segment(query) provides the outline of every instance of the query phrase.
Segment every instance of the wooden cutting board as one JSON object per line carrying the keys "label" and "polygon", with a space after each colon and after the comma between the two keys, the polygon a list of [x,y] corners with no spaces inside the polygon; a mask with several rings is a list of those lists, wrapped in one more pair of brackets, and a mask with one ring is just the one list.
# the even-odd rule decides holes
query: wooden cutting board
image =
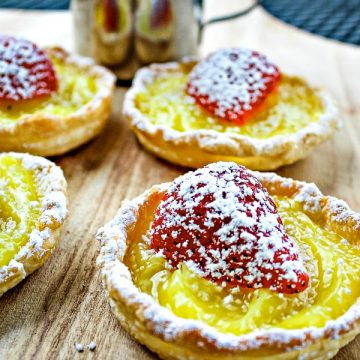
{"label": "wooden cutting board", "polygon": [[[97,228],[112,218],[123,199],[134,197],[153,184],[169,181],[185,170],[180,168],[170,165],[146,153],[139,145],[121,116],[122,101],[125,90],[120,88],[116,90],[112,114],[108,125],[102,135],[88,144],[64,156],[53,159],[63,168],[69,184],[70,216],[66,224],[60,244],[45,266],[0,298],[0,359],[82,359],[86,358],[103,359],[155,359],[156,357],[130,338],[120,326],[112,314],[101,286],[99,272],[95,265],[98,247],[94,238]],[[202,48],[203,54],[222,46],[245,46],[261,50],[288,72],[302,75],[315,84],[323,84],[329,88],[338,101],[345,124],[333,140],[319,147],[305,160],[279,170],[281,175],[316,183],[325,194],[331,194],[344,199],[356,210],[360,211],[360,101],[360,49],[309,35],[277,21],[258,8],[245,18],[218,25],[213,25],[206,30]],[[42,45],[59,44],[72,51],[72,28],[70,12],[45,12],[33,13],[9,11],[0,11],[0,33],[22,35]],[[360,359],[360,337],[337,354],[336,360]],[[74,343],[87,344],[94,340],[97,345],[95,352],[76,353]],[[221,11],[228,11],[237,2],[223,1]],[[207,15],[215,11],[216,0],[208,0]]]}

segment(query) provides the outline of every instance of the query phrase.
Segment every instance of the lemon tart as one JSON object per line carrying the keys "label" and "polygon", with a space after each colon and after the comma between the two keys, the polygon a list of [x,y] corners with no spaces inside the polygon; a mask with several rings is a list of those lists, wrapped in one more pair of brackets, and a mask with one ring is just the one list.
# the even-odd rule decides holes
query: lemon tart
{"label": "lemon tart", "polygon": [[71,55],[60,48],[39,49],[36,45],[27,40],[4,36],[0,36],[0,151],[12,151],[27,152],[39,155],[50,156],[64,153],[88,141],[99,133],[103,129],[110,112],[113,89],[115,80],[113,74],[104,68],[96,65],[89,59]]}
{"label": "lemon tart", "polygon": [[234,161],[255,170],[271,170],[304,158],[318,144],[329,138],[340,125],[337,110],[332,99],[324,89],[314,88],[301,78],[284,74],[264,56],[254,51],[246,49],[231,48],[221,49],[200,61],[186,59],[180,62],[161,64],[154,64],[139,70],[136,75],[132,87],[126,95],[124,103],[124,113],[137,137],[144,147],[156,155],[175,164],[196,168],[212,162],[221,161]]}
{"label": "lemon tart", "polygon": [[231,162],[218,162],[186,174],[169,183],[155,186],[133,200],[124,202],[113,220],[99,230],[97,236],[101,248],[98,261],[113,311],[123,326],[140,342],[165,359],[329,359],[360,332],[360,232],[360,215],[350,210],[345,202],[322,194],[315,185],[284,178],[272,173],[257,173]]}
{"label": "lemon tart", "polygon": [[60,233],[60,229],[67,215],[66,182],[61,169],[51,162],[43,158],[26,154],[14,153],[0,153],[0,296],[42,265],[52,252]]}

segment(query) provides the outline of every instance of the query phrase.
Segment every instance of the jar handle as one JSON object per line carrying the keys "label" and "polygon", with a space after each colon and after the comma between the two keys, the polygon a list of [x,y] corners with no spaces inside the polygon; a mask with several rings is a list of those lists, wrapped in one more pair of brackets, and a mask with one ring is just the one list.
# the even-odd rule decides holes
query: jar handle
{"label": "jar handle", "polygon": [[[226,15],[212,18],[204,22],[202,19],[203,0],[194,0],[194,4],[196,9],[196,15],[199,23],[200,29],[200,35],[205,26],[215,23],[234,19],[245,15],[249,13],[257,7],[263,1],[261,0],[255,0],[254,3],[245,9],[241,11]],[[200,41],[200,36],[199,39]]]}

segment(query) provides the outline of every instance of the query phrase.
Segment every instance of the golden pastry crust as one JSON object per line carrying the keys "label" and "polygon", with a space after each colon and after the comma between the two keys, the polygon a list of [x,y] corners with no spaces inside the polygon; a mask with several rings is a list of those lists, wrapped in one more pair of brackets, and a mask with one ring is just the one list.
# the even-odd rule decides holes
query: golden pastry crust
{"label": "golden pastry crust", "polygon": [[111,72],[100,66],[95,65],[92,60],[69,54],[64,50],[57,47],[46,49],[47,53],[52,57],[57,59],[62,64],[75,67],[83,74],[93,77],[99,88],[97,92],[89,102],[82,106],[76,111],[68,115],[36,114],[25,114],[11,124],[0,124],[0,151],[12,151],[27,152],[38,155],[47,156],[60,155],[85,143],[100,133],[105,125],[110,113],[115,77]]}
{"label": "golden pastry crust", "polygon": [[233,161],[254,170],[273,170],[281,166],[291,164],[307,156],[314,147],[331,137],[340,124],[337,110],[330,96],[322,89],[313,89],[314,93],[319,97],[324,107],[324,112],[318,121],[312,123],[295,133],[288,135],[276,136],[266,139],[260,139],[245,135],[231,133],[221,133],[215,130],[179,131],[166,127],[153,124],[136,106],[136,96],[145,90],[146,86],[159,76],[165,76],[167,72],[179,71],[179,69],[193,67],[196,61],[189,59],[185,59],[180,62],[176,62],[164,64],[154,64],[139,70],[134,78],[133,85],[125,96],[123,111],[137,137],[144,147],[152,153],[170,162],[183,166],[194,168],[201,167],[209,163],[219,161]]}
{"label": "golden pastry crust", "polygon": [[21,160],[24,167],[34,172],[37,188],[42,198],[41,203],[42,207],[42,211],[35,227],[29,235],[29,240],[6,266],[0,267],[0,296],[16,285],[27,276],[43,265],[51,253],[55,246],[60,234],[60,229],[64,222],[68,213],[67,208],[66,189],[67,185],[61,169],[53,163],[43,158],[27,154],[13,153],[1,153],[0,157],[5,156],[10,156]]}
{"label": "golden pastry crust", "polygon": [[[150,295],[140,291],[133,282],[130,271],[123,261],[128,246],[132,238],[139,236],[141,224],[147,223],[146,218],[153,214],[169,184],[164,184],[153,187],[132,201],[124,201],[115,218],[98,231],[97,238],[100,242],[101,250],[98,262],[101,268],[105,288],[108,294],[113,312],[127,331],[133,335],[137,340],[165,359],[292,359],[330,359],[360,332],[360,299],[358,299],[347,312],[335,320],[329,321],[321,328],[311,327],[297,330],[277,329],[262,330],[239,336],[224,334],[199,321],[179,318],[156,302]],[[355,246],[359,246],[360,232],[360,215],[350,210],[346,203],[333,197],[323,195],[315,185],[280,177],[276,174],[255,172],[254,175],[258,177],[270,194],[291,197],[302,204],[305,212],[311,217],[319,220],[330,229],[346,237]]]}

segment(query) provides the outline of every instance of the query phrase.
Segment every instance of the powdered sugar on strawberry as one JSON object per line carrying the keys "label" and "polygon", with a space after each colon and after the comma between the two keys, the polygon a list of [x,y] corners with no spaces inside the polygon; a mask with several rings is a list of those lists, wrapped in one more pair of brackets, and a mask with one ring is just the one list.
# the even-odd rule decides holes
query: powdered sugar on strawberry
{"label": "powdered sugar on strawberry", "polygon": [[57,81],[55,71],[51,62],[45,53],[34,44],[28,40],[5,36],[0,36],[0,100],[7,100],[14,101],[31,99],[50,95],[57,87]]}
{"label": "powdered sugar on strawberry", "polygon": [[243,124],[256,111],[266,98],[269,93],[276,88],[280,80],[280,73],[278,68],[273,64],[263,55],[249,49],[237,48],[225,48],[217,51],[198,63],[194,68],[190,74],[187,86],[187,93],[193,97],[199,105],[212,114],[229,121]]}
{"label": "powdered sugar on strawberry", "polygon": [[294,240],[287,235],[274,203],[257,178],[252,175],[247,169],[234,163],[218,162],[186,174],[176,179],[170,187],[156,211],[150,234],[152,248],[164,255],[171,267],[178,268],[182,262],[201,276],[224,286],[247,288],[267,288],[284,293],[295,293],[305,290],[308,285],[309,279]]}

